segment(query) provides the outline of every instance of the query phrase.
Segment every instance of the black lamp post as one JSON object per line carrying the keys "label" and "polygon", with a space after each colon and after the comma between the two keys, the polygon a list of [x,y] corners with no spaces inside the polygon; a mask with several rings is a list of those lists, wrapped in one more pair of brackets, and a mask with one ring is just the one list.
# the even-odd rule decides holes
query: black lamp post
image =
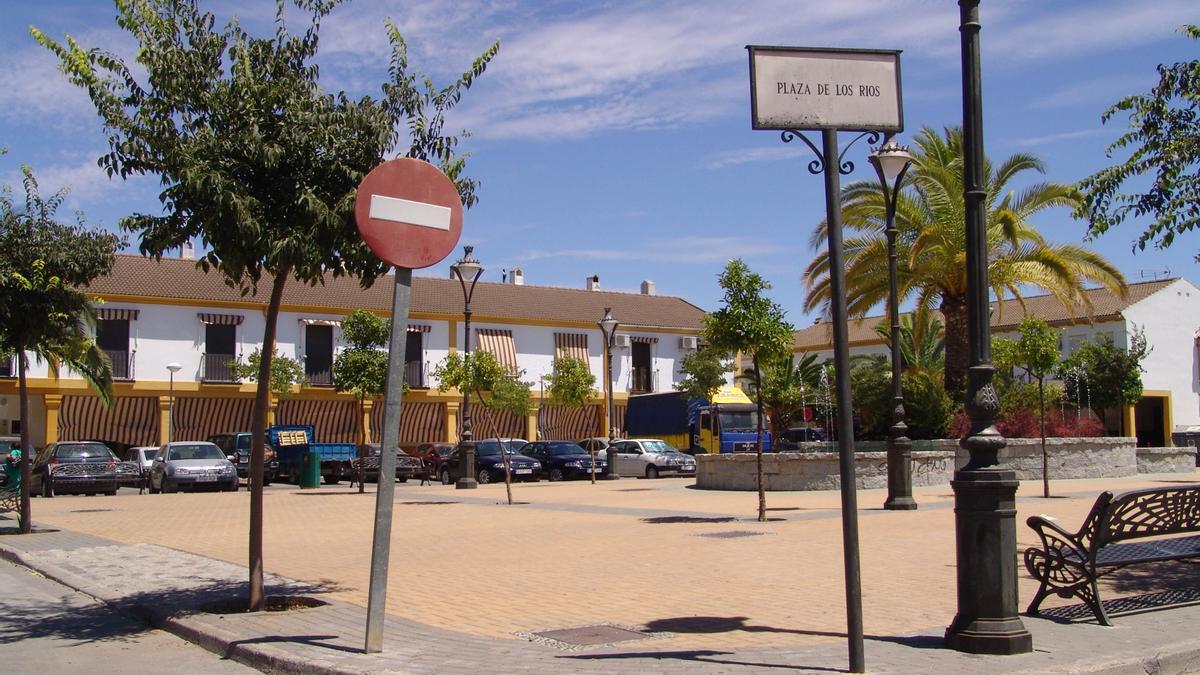
{"label": "black lamp post", "polygon": [[[471,301],[476,283],[485,269],[473,255],[473,246],[464,246],[464,256],[450,267],[462,287],[464,299],[464,353],[469,363],[471,344],[470,324],[471,320]],[[462,459],[462,474],[456,483],[456,489],[476,489],[478,485],[475,475],[475,457],[474,446],[470,443],[472,439],[470,409],[470,393],[469,388],[463,392],[462,417],[462,430],[461,439],[464,443]]]}
{"label": "black lamp post", "polygon": [[172,362],[165,365],[169,372],[169,396],[168,419],[168,442],[173,442],[174,418],[174,404],[173,381],[175,373],[182,369],[182,365],[176,362]]}
{"label": "black lamp post", "polygon": [[918,507],[912,495],[911,452],[912,442],[907,436],[902,382],[896,242],[897,232],[895,221],[897,200],[904,176],[911,165],[912,159],[907,148],[889,140],[869,155],[869,160],[877,172],[885,199],[889,289],[888,302],[893,399],[892,424],[887,442],[888,495],[883,508],[891,510],[913,510]]}
{"label": "black lamp post", "polygon": [[990,654],[1012,654],[1032,652],[1032,638],[1017,613],[1017,565],[1015,492],[1019,484],[1014,471],[999,465],[998,453],[1007,443],[994,424],[1000,405],[991,380],[995,369],[990,360],[990,322],[981,100],[979,0],[959,0],[963,91],[963,173],[965,214],[969,360],[965,408],[972,426],[959,445],[969,453],[969,463],[955,473],[951,484],[955,497],[955,525],[957,576],[957,613],[946,632],[946,645],[961,652]]}
{"label": "black lamp post", "polygon": [[616,332],[619,322],[612,316],[610,307],[605,307],[603,318],[597,322],[603,334],[605,349],[605,385],[607,418],[609,423],[608,436],[609,445],[606,450],[607,458],[607,471],[604,477],[607,481],[620,479],[617,471],[615,451],[613,445],[616,435],[614,419],[612,370],[612,349]]}

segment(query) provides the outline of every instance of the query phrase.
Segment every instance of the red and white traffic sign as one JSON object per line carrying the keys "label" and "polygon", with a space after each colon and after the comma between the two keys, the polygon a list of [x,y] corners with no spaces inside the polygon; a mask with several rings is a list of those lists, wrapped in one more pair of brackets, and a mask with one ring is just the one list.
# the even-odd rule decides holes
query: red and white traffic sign
{"label": "red and white traffic sign", "polygon": [[435,265],[447,257],[461,236],[463,213],[461,198],[455,185],[441,170],[425,161],[411,158],[399,158],[382,163],[370,171],[360,184],[356,195],[355,214],[358,229],[368,247],[383,260],[398,267],[417,269]]}

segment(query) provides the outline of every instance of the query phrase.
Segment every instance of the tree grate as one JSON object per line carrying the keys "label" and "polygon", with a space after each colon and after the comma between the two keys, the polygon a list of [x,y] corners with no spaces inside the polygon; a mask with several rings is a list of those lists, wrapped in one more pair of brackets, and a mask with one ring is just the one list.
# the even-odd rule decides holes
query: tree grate
{"label": "tree grate", "polygon": [[704,537],[724,539],[742,538],[745,537],[761,536],[768,533],[763,532],[745,531],[725,531],[723,532],[706,533],[695,535]]}

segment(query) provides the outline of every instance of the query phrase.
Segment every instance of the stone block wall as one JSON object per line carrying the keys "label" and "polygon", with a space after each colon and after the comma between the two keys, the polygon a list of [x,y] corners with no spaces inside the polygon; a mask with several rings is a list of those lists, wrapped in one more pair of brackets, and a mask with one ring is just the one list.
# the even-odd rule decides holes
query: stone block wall
{"label": "stone block wall", "polygon": [[1197,465],[1197,454],[1195,446],[1183,446],[1179,447],[1137,447],[1137,473],[1184,473],[1194,471]]}

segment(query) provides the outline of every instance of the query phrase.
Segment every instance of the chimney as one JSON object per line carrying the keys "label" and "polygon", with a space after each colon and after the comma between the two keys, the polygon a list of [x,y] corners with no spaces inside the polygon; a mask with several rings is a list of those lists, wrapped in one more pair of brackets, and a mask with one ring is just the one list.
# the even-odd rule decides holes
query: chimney
{"label": "chimney", "polygon": [[822,323],[822,317],[819,316],[813,319],[813,325],[818,325]]}
{"label": "chimney", "polygon": [[190,260],[194,259],[195,255],[194,243],[189,239],[181,246],[180,253],[180,259]]}
{"label": "chimney", "polygon": [[513,268],[509,273],[509,283],[513,285],[524,285],[523,271],[519,268]]}
{"label": "chimney", "polygon": [[586,278],[586,286],[587,290],[592,291],[600,291],[600,279],[598,275],[592,275]]}
{"label": "chimney", "polygon": [[652,296],[656,294],[655,282],[648,280],[644,280],[641,284],[641,294],[646,295]]}

